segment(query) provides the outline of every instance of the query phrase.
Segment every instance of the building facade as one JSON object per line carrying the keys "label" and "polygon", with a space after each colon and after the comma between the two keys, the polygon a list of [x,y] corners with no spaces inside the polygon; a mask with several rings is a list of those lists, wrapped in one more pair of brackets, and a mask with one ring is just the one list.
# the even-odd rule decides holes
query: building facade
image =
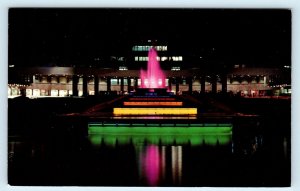
{"label": "building facade", "polygon": [[108,68],[88,66],[84,67],[76,67],[72,66],[68,67],[32,67],[28,68],[24,67],[9,67],[8,91],[8,97],[13,97],[18,96],[25,92],[27,97],[38,97],[49,96],[54,97],[77,96],[82,96],[108,94],[126,94],[137,89],[141,85],[140,74],[140,69],[146,66],[148,59],[147,54],[150,48],[154,46],[158,53],[157,59],[165,73],[166,77],[165,82],[167,89],[177,94],[188,93],[226,93],[239,94],[245,96],[261,96],[270,95],[291,94],[290,78],[291,72],[290,66],[282,68],[248,68],[243,65],[235,65],[224,70],[222,67],[214,69],[200,64],[193,64],[198,67],[189,68],[189,63],[191,59],[187,54],[178,54],[178,50],[172,50],[167,43],[160,43],[149,40],[138,44],[131,45],[131,55],[127,56],[121,55],[111,56],[112,67]]}

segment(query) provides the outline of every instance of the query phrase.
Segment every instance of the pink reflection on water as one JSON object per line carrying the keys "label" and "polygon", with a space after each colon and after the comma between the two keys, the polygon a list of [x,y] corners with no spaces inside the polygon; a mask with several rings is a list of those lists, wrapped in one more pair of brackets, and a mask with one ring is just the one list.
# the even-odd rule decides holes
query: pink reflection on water
{"label": "pink reflection on water", "polygon": [[159,151],[159,147],[157,146],[152,145],[148,147],[147,148],[145,154],[143,157],[143,164],[142,162],[143,168],[143,172],[147,182],[150,186],[154,186],[158,185],[160,176],[160,159],[161,157]]}
{"label": "pink reflection on water", "polygon": [[156,52],[155,48],[151,48],[148,53],[148,60],[147,67],[147,71],[143,70],[142,69],[140,73],[141,83],[141,88],[165,88],[165,75],[161,68],[159,63],[157,60],[157,50]]}

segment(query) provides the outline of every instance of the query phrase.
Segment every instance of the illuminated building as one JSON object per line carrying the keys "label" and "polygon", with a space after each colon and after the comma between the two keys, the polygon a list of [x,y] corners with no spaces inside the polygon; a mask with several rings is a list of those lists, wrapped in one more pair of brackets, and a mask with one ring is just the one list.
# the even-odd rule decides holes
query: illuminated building
{"label": "illuminated building", "polygon": [[[150,40],[139,43],[132,43],[131,47],[132,55],[126,59],[124,56],[112,56],[112,63],[110,68],[96,67],[23,67],[9,67],[9,73],[8,96],[12,97],[20,95],[22,90],[26,91],[26,95],[30,97],[51,96],[55,97],[74,96],[83,96],[105,94],[125,94],[129,92],[134,91],[141,85],[140,73],[140,69],[145,67],[148,60],[147,51],[153,46]],[[171,91],[178,94],[189,93],[219,93],[232,92],[233,94],[240,93],[241,95],[252,96],[277,95],[283,94],[287,95],[291,93],[290,79],[291,67],[286,65],[284,68],[262,68],[246,67],[243,65],[235,65],[225,70],[221,68],[217,68],[213,71],[206,66],[202,66],[199,60],[199,67],[191,67],[191,65],[197,66],[197,62],[187,55],[183,55],[172,53],[172,48],[165,42],[155,42],[158,55],[157,59],[160,63],[166,77],[163,84]]]}

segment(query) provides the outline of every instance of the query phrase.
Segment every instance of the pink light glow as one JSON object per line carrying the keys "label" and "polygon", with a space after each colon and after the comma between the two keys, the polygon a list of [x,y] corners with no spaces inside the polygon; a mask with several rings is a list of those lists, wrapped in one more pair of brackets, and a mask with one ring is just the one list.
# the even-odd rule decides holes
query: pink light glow
{"label": "pink light glow", "polygon": [[141,88],[165,88],[165,75],[161,68],[159,63],[157,60],[157,51],[154,49],[156,48],[151,48],[148,53],[148,60],[147,67],[147,71],[141,69],[140,75],[141,81]]}
{"label": "pink light glow", "polygon": [[147,148],[144,158],[144,168],[147,181],[150,186],[154,186],[158,185],[160,172],[160,156],[158,146],[156,146],[152,145]]}

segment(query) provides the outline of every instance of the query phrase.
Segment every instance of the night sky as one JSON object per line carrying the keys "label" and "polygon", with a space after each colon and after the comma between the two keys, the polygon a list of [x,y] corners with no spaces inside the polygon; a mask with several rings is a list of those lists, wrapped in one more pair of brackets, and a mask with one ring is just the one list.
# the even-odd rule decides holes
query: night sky
{"label": "night sky", "polygon": [[156,39],[162,42],[167,42],[170,51],[193,58],[191,63],[198,66],[207,63],[232,65],[239,64],[245,64],[251,67],[281,67],[285,65],[291,65],[291,10],[241,9],[31,9],[14,8],[9,10],[9,64],[17,66],[86,66],[95,64],[95,58],[104,58],[103,62],[96,63],[103,66],[110,61],[105,59],[111,56],[122,56],[129,57],[132,53],[131,48],[141,40]]}

